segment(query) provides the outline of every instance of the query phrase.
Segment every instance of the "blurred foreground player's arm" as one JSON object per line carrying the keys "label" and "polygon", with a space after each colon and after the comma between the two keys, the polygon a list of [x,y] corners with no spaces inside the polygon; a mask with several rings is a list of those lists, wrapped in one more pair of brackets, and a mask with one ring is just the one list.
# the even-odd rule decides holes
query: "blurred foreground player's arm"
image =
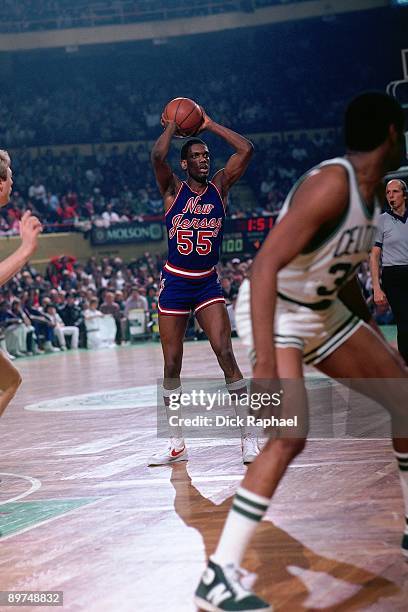
{"label": "blurred foreground player's arm", "polygon": [[151,154],[151,160],[158,186],[164,202],[165,212],[169,209],[173,202],[181,183],[180,179],[174,174],[167,160],[172,138],[178,134],[177,129],[177,124],[173,121],[168,121],[162,117],[162,123],[165,127],[164,131],[157,140],[154,145]]}
{"label": "blurred foreground player's arm", "polygon": [[[41,223],[36,217],[32,216],[30,211],[26,211],[23,216],[20,222],[20,235],[23,242],[15,252],[0,263],[0,287],[14,276],[28,260],[37,247],[37,238],[42,229]],[[13,182],[10,157],[7,151],[0,149],[0,207],[4,207],[8,204],[12,190]]]}
{"label": "blurred foreground player's arm", "polygon": [[[20,222],[20,235],[22,240],[22,244],[15,252],[0,263],[0,287],[14,276],[29,259],[32,254],[36,249],[38,236],[42,229],[41,223],[36,217],[32,216],[29,210],[23,216]],[[21,382],[21,377],[17,369],[12,365],[7,357],[0,350],[0,417],[14,396]],[[6,151],[0,150],[0,207],[4,206],[8,203],[13,183],[12,178],[12,172],[10,166],[10,157]]]}
{"label": "blurred foreground player's arm", "polygon": [[308,244],[320,229],[329,231],[337,225],[348,204],[349,193],[348,180],[344,169],[340,166],[329,166],[315,171],[304,180],[295,192],[289,211],[269,234],[255,260],[251,270],[251,304],[252,322],[256,360],[253,373],[254,378],[272,379],[277,378],[277,374],[274,341],[274,319],[277,289],[277,275],[280,270],[294,259]]}
{"label": "blurred foreground player's arm", "polygon": [[14,276],[27,262],[37,247],[38,235],[42,230],[42,226],[38,218],[32,215],[30,211],[26,211],[23,216],[20,222],[20,235],[22,242],[19,248],[7,258],[0,263],[0,287]]}
{"label": "blurred foreground player's arm", "polygon": [[223,126],[217,123],[208,116],[202,108],[204,118],[203,123],[198,133],[207,130],[224,139],[229,145],[235,149],[235,153],[230,157],[225,167],[217,172],[213,177],[212,181],[219,189],[223,198],[225,198],[231,186],[238,181],[245,171],[251,159],[254,148],[252,143],[246,138],[230,129]]}

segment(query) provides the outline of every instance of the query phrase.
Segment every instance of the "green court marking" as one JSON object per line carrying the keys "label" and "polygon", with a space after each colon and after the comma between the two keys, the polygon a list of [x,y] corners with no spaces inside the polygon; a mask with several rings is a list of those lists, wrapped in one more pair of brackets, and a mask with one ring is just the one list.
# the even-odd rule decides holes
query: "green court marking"
{"label": "green court marking", "polygon": [[387,341],[392,343],[396,342],[397,333],[397,329],[396,326],[392,325],[386,325],[384,326],[380,326],[380,329],[384,335]]}
{"label": "green court marking", "polygon": [[5,504],[0,507],[0,539],[12,534],[16,534],[24,530],[30,529],[42,523],[47,522],[83,506],[94,502],[99,498],[78,498],[80,499],[52,500],[45,500],[26,502],[17,502]]}

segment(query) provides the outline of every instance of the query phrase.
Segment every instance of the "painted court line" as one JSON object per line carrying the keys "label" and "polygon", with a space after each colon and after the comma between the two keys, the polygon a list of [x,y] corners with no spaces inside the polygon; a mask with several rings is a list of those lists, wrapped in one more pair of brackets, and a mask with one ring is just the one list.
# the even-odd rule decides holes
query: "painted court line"
{"label": "painted court line", "polygon": [[34,529],[41,526],[49,523],[60,518],[65,517],[74,513],[86,507],[93,506],[106,500],[102,498],[94,501],[55,516],[49,518],[34,524],[23,529],[19,531],[0,538],[0,544],[7,540],[13,537],[18,536]]}
{"label": "painted court line", "polygon": [[55,454],[60,456],[83,455],[98,454],[98,453],[113,449],[131,442],[135,443],[135,436],[131,437],[127,432],[126,434],[119,434],[87,443],[74,446],[67,444],[63,449],[56,452]]}
{"label": "painted court line", "polygon": [[31,483],[30,489],[12,498],[8,499],[4,501],[0,501],[0,506],[17,501],[28,496],[36,491],[41,488],[42,484],[40,480],[38,479],[27,476],[11,473],[0,472],[0,476],[9,476],[26,480]]}
{"label": "painted court line", "polygon": [[81,479],[106,478],[111,477],[139,466],[140,466],[140,453],[136,453],[99,466],[95,468],[68,476],[61,478],[64,481],[69,481]]}

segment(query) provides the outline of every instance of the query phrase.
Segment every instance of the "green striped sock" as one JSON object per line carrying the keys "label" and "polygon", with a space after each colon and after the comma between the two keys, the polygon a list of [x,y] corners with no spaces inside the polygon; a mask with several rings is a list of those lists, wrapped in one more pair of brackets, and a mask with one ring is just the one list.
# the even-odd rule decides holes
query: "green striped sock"
{"label": "green striped sock", "polygon": [[403,496],[405,508],[405,516],[408,517],[408,453],[402,453],[394,451],[398,463],[400,479]]}
{"label": "green striped sock", "polygon": [[248,544],[259,522],[265,514],[271,499],[259,495],[241,487],[239,487],[233,500],[233,504],[228,516],[219,542],[215,553],[211,559],[218,564],[224,566],[233,562],[236,566],[240,565]]}

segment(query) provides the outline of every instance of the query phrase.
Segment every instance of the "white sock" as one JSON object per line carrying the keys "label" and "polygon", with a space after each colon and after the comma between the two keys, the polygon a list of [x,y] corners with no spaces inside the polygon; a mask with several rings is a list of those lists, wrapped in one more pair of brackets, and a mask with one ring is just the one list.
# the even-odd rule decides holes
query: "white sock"
{"label": "white sock", "polygon": [[405,533],[408,533],[408,453],[401,453],[394,450],[398,463],[400,480],[404,502],[405,511],[406,523]]}
{"label": "white sock", "polygon": [[259,522],[264,515],[270,503],[270,499],[256,494],[240,486],[236,493],[215,553],[211,557],[213,561],[220,565],[224,566],[230,563],[240,566],[243,557],[249,542],[252,537]]}
{"label": "white sock", "polygon": [[175,389],[167,389],[163,387],[163,398],[165,406],[168,426],[170,437],[173,438],[180,439],[182,442],[180,446],[181,448],[184,444],[182,431],[182,427],[179,425],[170,425],[170,417],[176,416],[181,417],[181,409],[179,408],[176,410],[170,408],[170,398],[174,398],[174,396],[179,396],[182,392],[182,387],[180,386]]}
{"label": "white sock", "polygon": [[245,379],[242,378],[238,380],[231,383],[225,383],[228,391],[232,397],[236,397],[237,401],[234,405],[234,408],[236,416],[244,421],[244,425],[240,427],[241,431],[241,438],[248,434],[253,433],[251,429],[247,424],[247,417],[249,414],[249,405],[240,405],[239,398],[241,395],[248,394],[248,390],[247,385]]}

